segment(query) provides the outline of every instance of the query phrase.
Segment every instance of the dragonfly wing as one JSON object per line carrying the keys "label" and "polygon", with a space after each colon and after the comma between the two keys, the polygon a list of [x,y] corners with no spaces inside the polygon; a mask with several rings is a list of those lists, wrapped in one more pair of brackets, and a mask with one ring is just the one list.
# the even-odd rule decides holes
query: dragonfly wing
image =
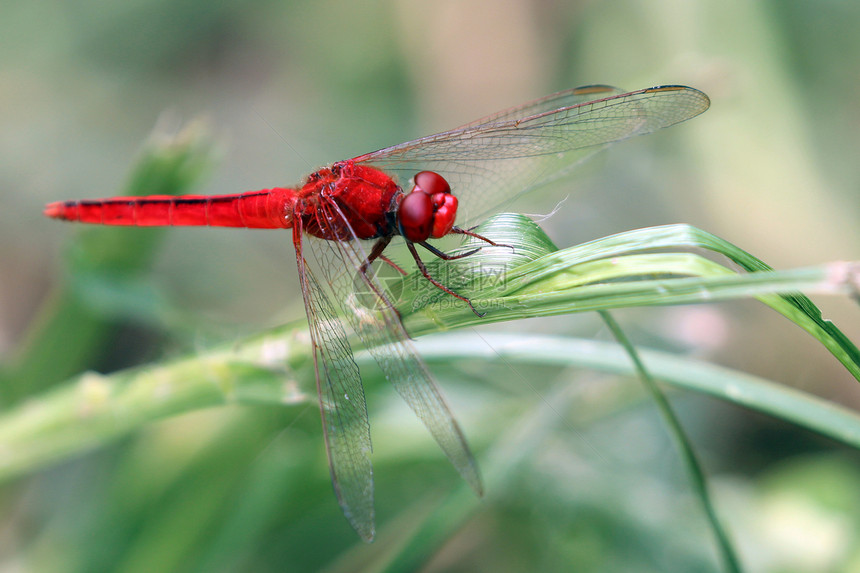
{"label": "dragonfly wing", "polygon": [[461,225],[467,225],[494,211],[515,197],[566,174],[570,168],[607,145],[637,135],[646,134],[696,116],[708,108],[709,100],[703,92],[685,86],[663,86],[621,94],[606,86],[591,87],[596,95],[610,94],[594,101],[580,102],[589,95],[587,88],[565,92],[488,117],[489,121],[469,124],[457,129],[425,137],[358,157],[355,161],[366,162],[397,176],[402,186],[415,173],[424,169],[436,171],[448,180],[459,200],[458,219]]}
{"label": "dragonfly wing", "polygon": [[566,107],[569,107],[611,96],[624,94],[626,90],[606,85],[589,85],[558,92],[475,120],[459,127],[461,129],[486,124],[517,120]]}
{"label": "dragonfly wing", "polygon": [[[323,271],[324,279],[333,293],[333,298],[340,303],[344,316],[386,377],[430,432],[459,473],[480,496],[483,490],[477,465],[460,428],[427,367],[417,354],[396,311],[376,279],[359,270],[368,257],[359,240],[331,241],[311,238],[307,243]],[[336,204],[328,202],[320,208],[329,212],[323,217],[318,216],[318,220],[339,218],[346,223],[346,219]]]}
{"label": "dragonfly wing", "polygon": [[301,284],[313,347],[315,372],[326,446],[333,486],[339,503],[349,522],[365,541],[372,541],[374,534],[374,517],[372,468],[369,456],[372,447],[365,398],[358,367],[354,360],[345,330],[329,292],[315,278],[305,259],[299,231],[294,237]]}

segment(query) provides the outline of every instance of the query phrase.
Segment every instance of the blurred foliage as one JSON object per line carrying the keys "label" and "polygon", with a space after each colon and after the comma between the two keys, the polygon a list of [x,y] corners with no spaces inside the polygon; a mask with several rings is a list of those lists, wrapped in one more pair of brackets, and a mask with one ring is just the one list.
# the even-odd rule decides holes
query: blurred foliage
{"label": "blurred foliage", "polygon": [[[92,365],[98,360],[101,349],[108,345],[113,332],[123,318],[145,323],[157,320],[159,300],[146,280],[164,229],[127,230],[95,227],[83,229],[66,254],[67,284],[53,293],[34,322],[27,339],[21,342],[20,353],[9,367],[3,369],[1,381],[3,402],[14,403],[24,396],[34,394]],[[173,136],[157,132],[145,147],[122,195],[171,195],[188,194],[213,162],[212,139],[201,124],[192,124]]]}
{"label": "blurred foliage", "polygon": [[[522,211],[547,214],[573,188],[579,195],[543,224],[558,245],[569,245],[632,228],[679,222],[691,223],[740,245],[781,269],[860,257],[858,144],[860,4],[846,1],[542,2],[523,0],[423,3],[412,0],[264,2],[45,2],[4,4],[0,53],[0,341],[4,408],[83,369],[114,370],[157,356],[179,354],[302,316],[288,235],[228,230],[76,230],[40,217],[47,201],[119,194],[142,140],[165,110],[190,118],[206,112],[228,152],[204,192],[221,193],[295,183],[315,166],[442,129],[555,90],[588,83],[610,83],[633,89],[663,83],[691,84],[712,96],[712,110],[687,125],[617,148],[544,197],[529,197]],[[717,567],[704,521],[687,491],[679,463],[653,408],[633,382],[544,364],[519,375],[507,364],[458,359],[432,363],[488,474],[488,497],[476,501],[372,367],[365,373],[374,439],[379,533],[375,544],[363,547],[342,517],[331,491],[316,406],[228,406],[166,419],[116,444],[2,487],[0,568],[40,571],[271,571],[290,570],[561,571],[714,571]],[[750,571],[845,571],[860,568],[856,453],[791,425],[686,393],[672,398],[712,478],[718,508]],[[694,354],[858,407],[858,388],[839,363],[786,323],[747,303],[626,313],[618,317],[640,344]],[[586,318],[560,318],[508,327],[592,336],[600,328]],[[860,339],[856,305],[826,299],[816,300],[853,341]],[[174,166],[174,189],[198,176],[206,161]],[[59,285],[72,286],[66,299],[48,296]],[[406,546],[417,530],[425,543]]]}

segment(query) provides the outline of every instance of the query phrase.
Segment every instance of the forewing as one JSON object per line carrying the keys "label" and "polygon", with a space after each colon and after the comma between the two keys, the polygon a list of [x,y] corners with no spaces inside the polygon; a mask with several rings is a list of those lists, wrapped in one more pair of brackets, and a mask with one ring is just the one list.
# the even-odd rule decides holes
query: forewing
{"label": "forewing", "polygon": [[296,248],[300,279],[314,352],[314,362],[326,447],[333,486],[339,503],[349,522],[365,541],[373,540],[374,533],[373,480],[370,458],[371,440],[365,398],[358,367],[355,361],[342,323],[331,297],[334,293],[326,286],[317,281],[304,256],[301,242],[296,242]]}
{"label": "forewing", "polygon": [[503,122],[513,120],[519,120],[528,117],[554,111],[565,107],[569,107],[611,96],[624,94],[625,90],[616,87],[605,85],[589,85],[562,91],[509,108],[478,119],[461,126],[457,129],[462,129],[478,125]]}
{"label": "forewing", "polygon": [[[482,487],[477,466],[461,430],[427,368],[414,349],[396,311],[376,280],[359,270],[366,259],[366,253],[359,241],[334,241],[311,239],[306,242],[323,272],[324,280],[330,288],[334,298],[341,306],[342,314],[378,364],[386,377],[431,433],[453,465],[474,490],[480,494]],[[328,211],[325,216],[328,221],[337,218],[346,221],[336,204],[329,202],[320,209]]]}
{"label": "forewing", "polygon": [[[513,198],[563,175],[584,159],[609,144],[637,135],[646,134],[696,116],[708,108],[709,100],[703,92],[685,86],[663,86],[621,94],[606,85],[563,92],[489,117],[482,123],[472,123],[457,129],[425,137],[358,157],[355,161],[368,163],[397,176],[402,186],[417,172],[423,170],[436,171],[448,180],[459,200],[458,224],[467,225],[498,209]],[[590,95],[589,88],[598,96],[612,94],[593,101],[580,102]]]}

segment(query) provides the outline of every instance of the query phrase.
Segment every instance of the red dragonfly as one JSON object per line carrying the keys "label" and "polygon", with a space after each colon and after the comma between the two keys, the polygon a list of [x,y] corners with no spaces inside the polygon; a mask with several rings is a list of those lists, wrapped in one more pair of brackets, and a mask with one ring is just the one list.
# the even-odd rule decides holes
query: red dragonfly
{"label": "red dragonfly", "polygon": [[[291,228],[300,282],[313,345],[317,388],[332,482],[344,514],[361,537],[368,542],[374,537],[374,519],[370,429],[361,377],[346,335],[348,325],[375,358],[384,374],[432,434],[456,469],[480,496],[483,489],[477,465],[462,432],[422,359],[418,356],[387,293],[367,270],[376,258],[398,268],[382,254],[394,236],[402,236],[420,271],[437,287],[471,306],[470,301],[430,276],[415,247],[416,243],[441,259],[455,258],[434,248],[427,240],[457,233],[495,244],[454,224],[470,225],[520,194],[562,176],[581,160],[614,142],[663,128],[699,115],[710,106],[706,94],[686,86],[663,86],[629,92],[598,84],[564,91],[503,111],[454,129],[342,161],[314,172],[296,189],[281,188],[218,196],[154,196],[56,202],[46,205],[45,215],[59,219],[106,225],[162,226],[167,225],[266,228]],[[360,304],[354,290],[359,284],[376,298],[374,305]]]}

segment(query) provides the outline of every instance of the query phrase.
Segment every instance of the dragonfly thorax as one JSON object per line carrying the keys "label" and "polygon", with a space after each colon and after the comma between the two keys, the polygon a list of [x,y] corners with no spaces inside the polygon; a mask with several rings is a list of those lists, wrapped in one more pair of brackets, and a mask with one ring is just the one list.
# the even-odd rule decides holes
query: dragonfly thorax
{"label": "dragonfly thorax", "polygon": [[344,161],[322,169],[312,174],[298,191],[294,219],[301,218],[303,229],[308,234],[330,240],[369,239],[392,234],[390,213],[397,204],[401,189],[391,177],[380,170],[369,166],[355,164],[351,161]]}

